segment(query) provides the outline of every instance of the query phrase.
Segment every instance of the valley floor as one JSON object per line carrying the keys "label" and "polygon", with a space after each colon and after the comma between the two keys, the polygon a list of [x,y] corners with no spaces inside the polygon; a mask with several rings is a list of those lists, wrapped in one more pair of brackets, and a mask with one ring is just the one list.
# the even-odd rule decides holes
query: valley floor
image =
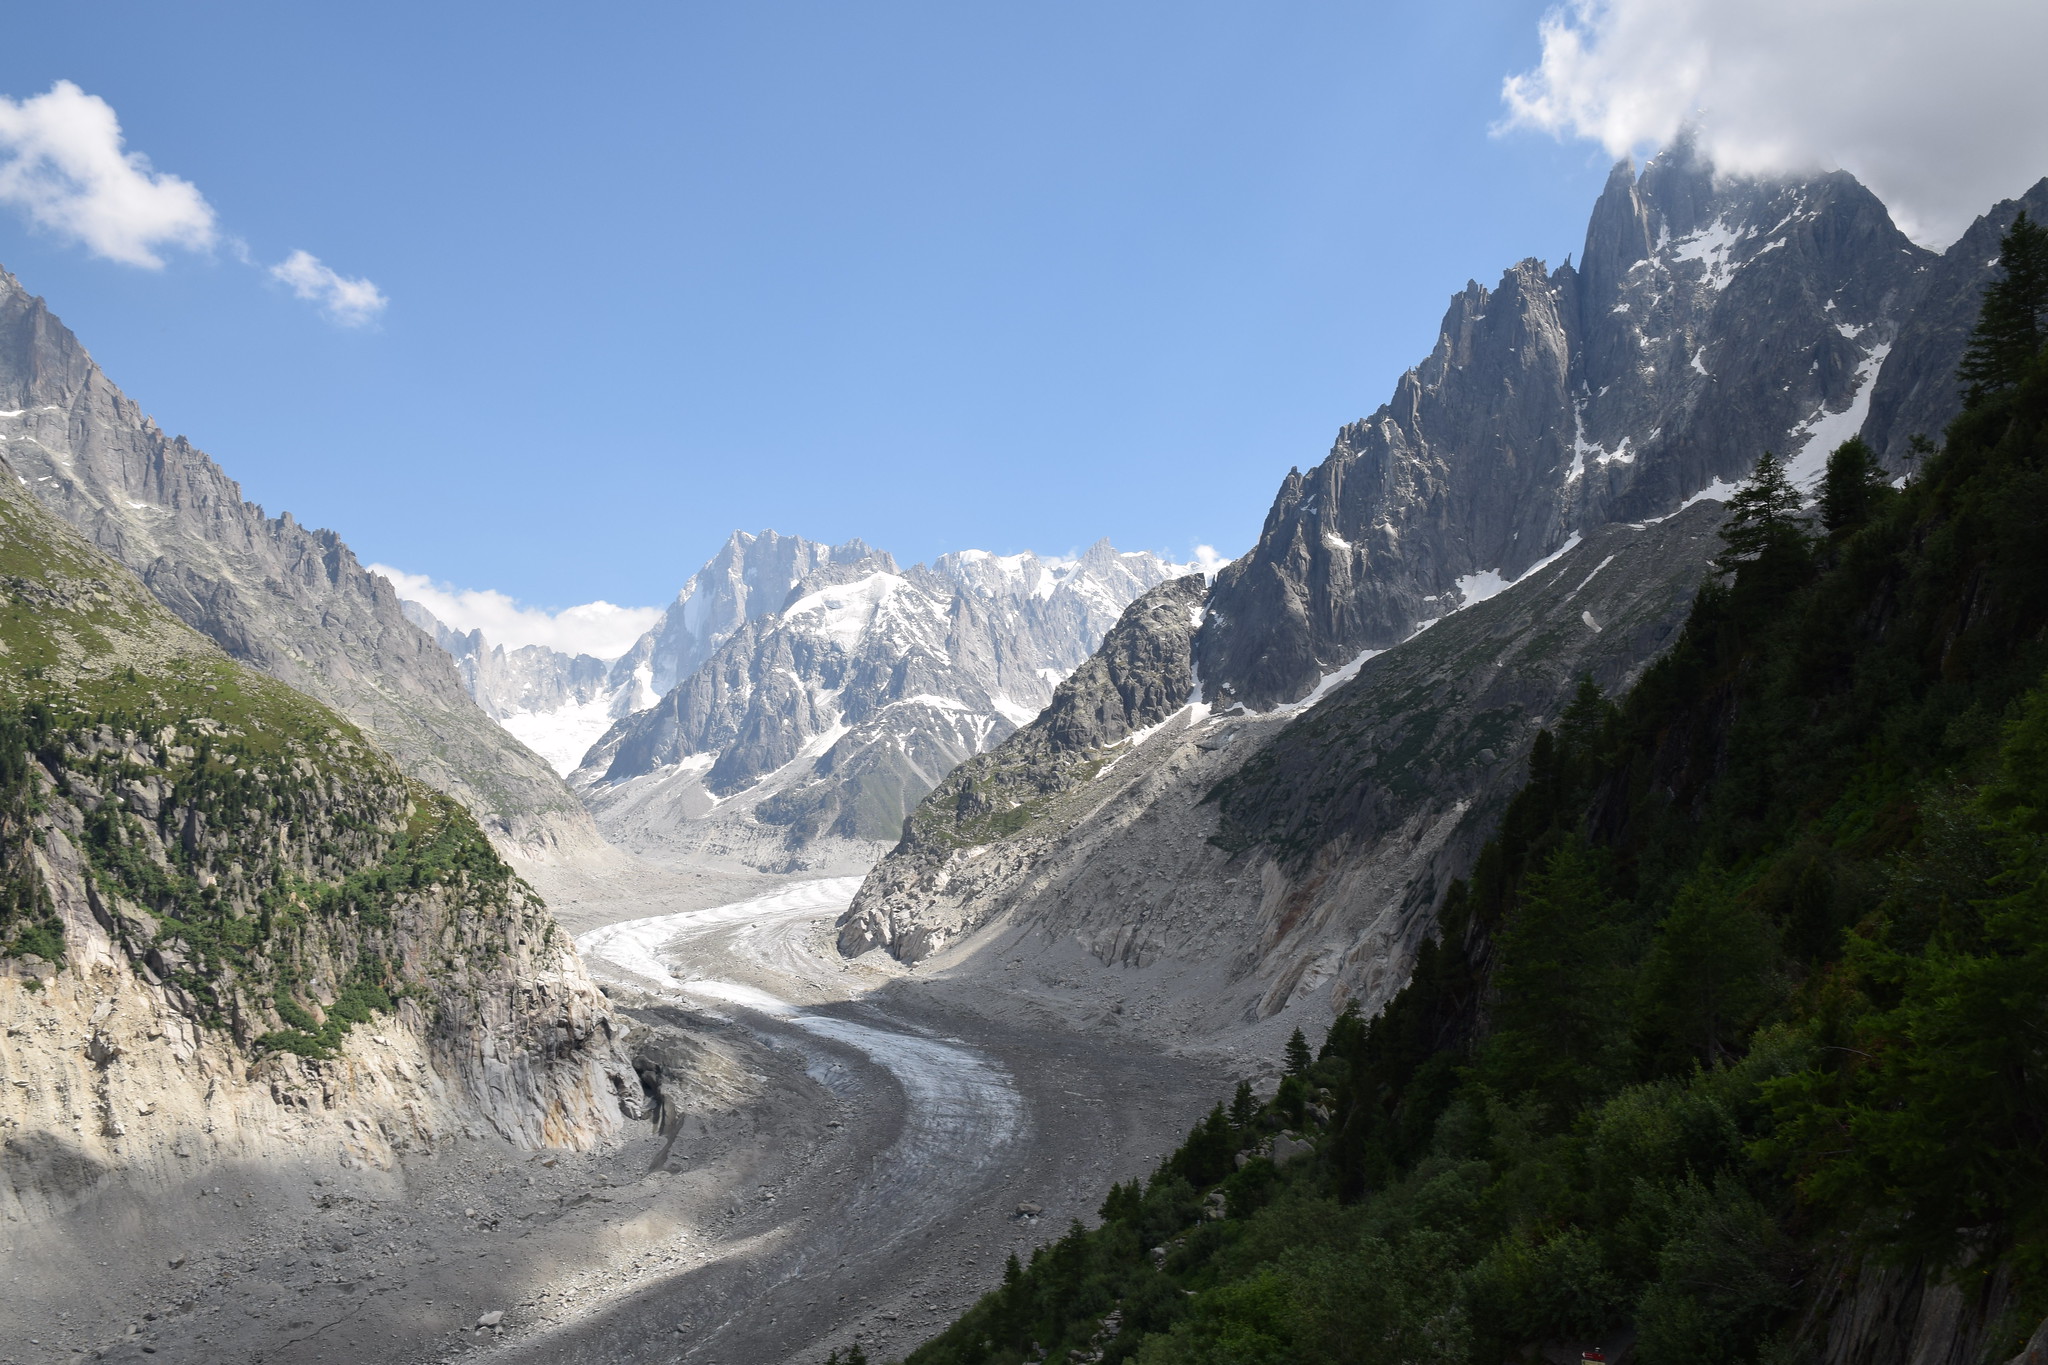
{"label": "valley floor", "polygon": [[106,1192],[53,1226],[0,1232],[0,1361],[303,1362],[683,1362],[723,1365],[811,1362],[858,1340],[877,1361],[902,1355],[999,1281],[1005,1257],[1058,1237],[1073,1218],[1091,1219],[1109,1183],[1146,1170],[1234,1080],[1217,1062],[1164,1055],[1125,1036],[1066,1028],[1024,990],[996,992],[931,981],[876,954],[849,965],[832,948],[832,924],[857,880],[781,881],[637,864],[600,880],[552,878],[541,888],[666,1070],[665,1100],[683,1119],[607,1155],[521,1152],[482,1136],[402,1159],[394,1170],[207,1169],[176,1190]]}

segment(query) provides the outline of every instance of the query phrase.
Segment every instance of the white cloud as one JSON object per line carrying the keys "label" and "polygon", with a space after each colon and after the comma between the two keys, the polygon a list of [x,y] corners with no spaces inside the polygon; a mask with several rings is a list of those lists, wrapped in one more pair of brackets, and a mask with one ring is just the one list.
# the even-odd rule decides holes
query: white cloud
{"label": "white cloud", "polygon": [[463,631],[480,629],[489,643],[514,648],[536,643],[569,654],[589,654],[606,661],[618,657],[661,618],[662,609],[654,607],[622,607],[600,600],[553,612],[520,604],[516,599],[497,591],[461,589],[381,564],[371,564],[368,569],[391,582],[401,598],[416,601],[449,627]]}
{"label": "white cloud", "polygon": [[1542,20],[1540,65],[1504,82],[1505,126],[1595,139],[1615,157],[1664,144],[1689,123],[1696,127],[1701,149],[1726,173],[1766,174],[1838,167],[1852,172],[1884,200],[1904,231],[1930,246],[1946,244],[1996,200],[2018,195],[2048,171],[2048,121],[2040,113],[2040,57],[2048,48],[2048,5],[2036,0],[1576,0]]}
{"label": "white cloud", "polygon": [[153,171],[145,155],[123,150],[123,134],[111,105],[62,79],[47,92],[18,102],[0,95],[0,202],[21,210],[38,226],[80,242],[96,254],[121,263],[154,269],[163,266],[160,248],[207,249],[215,239],[215,213],[195,186],[177,176]]}
{"label": "white cloud", "polygon": [[282,262],[270,268],[269,275],[289,286],[297,297],[317,303],[331,320],[345,326],[362,326],[373,320],[388,305],[387,297],[368,279],[343,277],[305,250],[297,250]]}
{"label": "white cloud", "polygon": [[[153,170],[145,154],[124,150],[124,135],[112,106],[67,80],[58,80],[47,93],[17,101],[0,94],[0,203],[17,209],[38,226],[79,243],[103,258],[148,269],[162,268],[165,247],[205,250],[224,241],[231,255],[244,264],[255,265],[246,243],[219,233],[214,211],[195,185],[177,176]],[[385,309],[388,298],[368,279],[344,277],[301,249],[267,272],[342,326],[362,326]]]}
{"label": "white cloud", "polygon": [[1230,563],[1232,559],[1223,556],[1211,545],[1201,544],[1194,547],[1193,566],[1201,571],[1207,580],[1213,581],[1220,569]]}

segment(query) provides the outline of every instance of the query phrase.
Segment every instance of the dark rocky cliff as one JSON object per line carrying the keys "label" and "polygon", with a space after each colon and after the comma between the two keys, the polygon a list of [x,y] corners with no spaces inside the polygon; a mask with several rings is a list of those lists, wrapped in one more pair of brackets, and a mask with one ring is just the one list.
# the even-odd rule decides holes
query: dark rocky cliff
{"label": "dark rocky cliff", "polygon": [[1638,177],[1620,164],[1593,210],[1579,266],[1519,262],[1491,290],[1471,283],[1450,302],[1435,350],[1398,382],[1391,402],[1342,431],[1322,464],[1284,480],[1256,547],[1220,573],[1196,652],[1208,693],[1263,708],[1300,697],[1363,649],[1388,647],[1470,595],[1474,580],[1513,579],[1578,533],[1617,520],[1663,515],[1710,484],[1737,482],[1764,449],[1816,466],[1833,425],[1854,431],[1917,280],[1933,258],[1897,231],[1881,203],[1845,173],[1792,182],[1719,179],[1681,146],[1653,160]]}

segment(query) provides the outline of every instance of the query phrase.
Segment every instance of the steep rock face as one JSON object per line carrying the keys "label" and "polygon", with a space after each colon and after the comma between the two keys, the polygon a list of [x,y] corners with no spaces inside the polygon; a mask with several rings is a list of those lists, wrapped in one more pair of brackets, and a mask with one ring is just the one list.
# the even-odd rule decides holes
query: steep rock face
{"label": "steep rock face", "polygon": [[229,658],[169,614],[133,577],[52,518],[3,462],[0,466],[0,876],[7,890],[0,911],[0,1123],[8,1160],[0,1198],[11,1216],[41,1217],[112,1180],[148,1180],[185,1162],[288,1155],[388,1166],[393,1148],[433,1143],[465,1128],[491,1127],[520,1145],[596,1146],[613,1140],[646,1103],[607,1007],[544,905],[505,867],[461,805],[402,774],[340,715]]}
{"label": "steep rock face", "polygon": [[1863,435],[1890,469],[1905,470],[1913,463],[1912,438],[1920,435],[1936,441],[1959,409],[1961,386],[1955,376],[1977,318],[1985,286],[1995,277],[2000,238],[2023,209],[2036,221],[2048,221],[2048,178],[2044,178],[2019,199],[2002,201],[1979,219],[1921,274],[1911,295],[1895,344],[1877,378]]}
{"label": "steep rock face", "polygon": [[369,731],[411,774],[462,799],[495,834],[534,854],[596,846],[597,834],[573,796],[543,762],[480,712],[465,694],[446,655],[406,619],[390,584],[366,571],[334,532],[303,528],[288,515],[269,518],[206,456],[181,438],[169,438],[107,379],[69,330],[12,277],[0,270],[0,448],[42,502],[132,572],[176,615],[237,658],[334,707]]}
{"label": "steep rock face", "polygon": [[634,843],[743,839],[762,857],[784,858],[820,841],[858,845],[863,864],[876,843],[897,837],[908,812],[952,767],[1010,733],[1052,698],[1054,685],[1088,655],[1130,598],[1168,576],[1170,568],[1151,554],[1118,552],[1104,542],[1071,563],[966,551],[905,570],[880,552],[824,564],[793,586],[775,612],[742,623],[699,668],[650,708],[618,724],[593,748],[575,779],[610,833]]}
{"label": "steep rock face", "polygon": [[[1673,638],[1718,542],[1719,505],[1708,501],[1657,524],[1607,526],[1500,595],[1457,612],[1361,666],[1314,701],[1261,713],[1189,700],[1124,740],[1097,747],[1052,744],[1048,715],[953,775],[914,814],[904,841],[875,869],[840,922],[840,951],[852,956],[877,946],[911,962],[942,954],[951,971],[982,972],[1015,960],[1059,962],[1058,978],[1108,980],[1130,1005],[1115,1022],[1177,1043],[1259,1026],[1296,1008],[1330,1012],[1353,998],[1370,1012],[1402,983],[1444,883],[1462,871],[1523,776],[1521,759],[1538,728],[1554,722],[1583,675],[1618,692]],[[1153,614],[1139,610],[1167,594],[1162,588],[1134,607],[1118,630],[1162,626],[1160,657],[1169,658],[1193,597]]]}
{"label": "steep rock face", "polygon": [[1432,355],[1401,378],[1390,403],[1342,432],[1325,462],[1285,480],[1255,548],[1220,573],[1196,652],[1208,693],[1262,709],[1300,697],[1362,650],[1389,648],[1416,626],[1553,553],[1571,537],[1616,519],[1665,514],[1708,485],[1737,482],[1766,448],[1789,457],[1803,478],[1816,474],[1827,450],[1858,429],[1901,319],[1902,304],[1931,257],[1897,232],[1881,203],[1845,173],[1796,182],[1719,179],[1682,146],[1652,160],[1639,178],[1619,165],[1593,211],[1580,267],[1518,263],[1490,291],[1472,283],[1452,301]]}

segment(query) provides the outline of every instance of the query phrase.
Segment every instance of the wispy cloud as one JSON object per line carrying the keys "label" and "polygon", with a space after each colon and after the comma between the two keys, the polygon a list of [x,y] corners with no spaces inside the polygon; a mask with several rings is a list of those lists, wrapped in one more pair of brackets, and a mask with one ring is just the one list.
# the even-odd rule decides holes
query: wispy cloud
{"label": "wispy cloud", "polygon": [[1993,201],[2019,193],[2048,171],[2048,124],[2039,111],[2039,59],[2048,48],[2048,6],[2037,0],[1798,0],[1576,0],[1543,18],[1539,66],[1504,81],[1505,128],[1525,127],[1598,141],[1614,156],[1663,144],[1688,124],[1719,169],[1743,175],[1835,168],[1850,170],[1885,201],[1904,230],[1929,245],[1945,244]]}
{"label": "wispy cloud", "polygon": [[181,178],[153,170],[144,154],[125,150],[123,134],[112,106],[62,79],[47,92],[18,102],[0,95],[0,201],[22,211],[35,224],[113,261],[154,270],[163,267],[162,248],[207,249],[216,239],[215,213],[196,187]]}
{"label": "wispy cloud", "polygon": [[364,326],[382,312],[388,302],[386,296],[368,279],[342,276],[305,250],[297,250],[282,262],[270,267],[269,274],[292,289],[297,297],[316,303],[330,319],[344,326]]}
{"label": "wispy cloud", "polygon": [[[116,111],[103,99],[61,79],[46,93],[17,101],[0,95],[0,202],[21,212],[35,225],[107,259],[147,269],[162,269],[167,248],[204,251],[224,243],[236,260],[257,265],[245,242],[221,234],[214,209],[192,182],[154,169],[144,153],[128,150]],[[267,272],[342,326],[361,326],[374,319],[387,306],[387,297],[368,279],[343,276],[306,251],[299,249]]]}
{"label": "wispy cloud", "polygon": [[465,589],[380,564],[371,564],[368,570],[389,580],[401,598],[417,602],[445,624],[460,631],[481,630],[489,643],[514,648],[537,643],[568,654],[588,654],[607,661],[620,656],[662,617],[661,607],[622,607],[600,600],[556,611],[527,606],[499,591]]}

